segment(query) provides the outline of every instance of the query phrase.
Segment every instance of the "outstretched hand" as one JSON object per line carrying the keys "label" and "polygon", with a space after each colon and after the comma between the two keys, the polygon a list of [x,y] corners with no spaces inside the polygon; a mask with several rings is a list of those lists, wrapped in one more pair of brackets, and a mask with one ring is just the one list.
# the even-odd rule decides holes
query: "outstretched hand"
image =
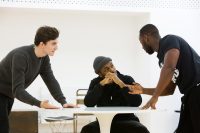
{"label": "outstretched hand", "polygon": [[66,103],[67,104],[63,104],[63,108],[79,108],[79,106],[74,104]]}
{"label": "outstretched hand", "polygon": [[41,108],[50,109],[58,109],[60,108],[48,102],[50,101],[46,100],[45,100],[41,102],[40,105]]}
{"label": "outstretched hand", "polygon": [[129,91],[130,89],[129,94],[143,94],[143,87],[138,83],[133,83],[132,85],[128,85]]}

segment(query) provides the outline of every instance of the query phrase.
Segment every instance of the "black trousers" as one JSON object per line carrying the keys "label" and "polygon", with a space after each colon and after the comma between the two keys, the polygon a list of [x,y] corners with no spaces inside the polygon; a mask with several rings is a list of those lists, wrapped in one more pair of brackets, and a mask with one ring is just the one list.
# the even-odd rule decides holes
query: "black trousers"
{"label": "black trousers", "polygon": [[0,94],[0,133],[9,133],[9,118],[8,118],[14,101],[14,99],[8,97],[2,94]]}
{"label": "black trousers", "polygon": [[193,88],[192,88],[188,95],[183,96],[182,99],[182,104],[181,108],[179,124],[177,129],[176,129],[175,133],[200,133],[200,86],[198,86]]}
{"label": "black trousers", "polygon": [[[134,120],[123,120],[119,121],[120,120],[116,121],[113,121],[111,125],[111,132],[109,133],[149,133],[148,129],[143,125],[139,122]],[[81,133],[100,133],[100,129],[98,121],[95,121],[87,125],[82,128]]]}

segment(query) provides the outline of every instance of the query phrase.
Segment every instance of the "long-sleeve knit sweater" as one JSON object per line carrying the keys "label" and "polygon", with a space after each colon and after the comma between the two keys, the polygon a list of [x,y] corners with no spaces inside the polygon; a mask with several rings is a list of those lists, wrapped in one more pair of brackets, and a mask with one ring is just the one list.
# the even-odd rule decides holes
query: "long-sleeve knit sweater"
{"label": "long-sleeve knit sweater", "polygon": [[11,98],[16,98],[19,100],[28,104],[34,105],[39,107],[41,102],[29,94],[26,90],[26,89],[35,79],[38,75],[40,75],[44,81],[53,97],[60,103],[62,104],[66,103],[66,100],[62,92],[59,84],[55,78],[51,68],[49,56],[41,57],[43,58],[38,58],[35,54],[34,49],[34,45],[31,45],[27,46],[23,46],[15,49],[8,53],[6,57],[0,62],[0,93],[5,95]]}

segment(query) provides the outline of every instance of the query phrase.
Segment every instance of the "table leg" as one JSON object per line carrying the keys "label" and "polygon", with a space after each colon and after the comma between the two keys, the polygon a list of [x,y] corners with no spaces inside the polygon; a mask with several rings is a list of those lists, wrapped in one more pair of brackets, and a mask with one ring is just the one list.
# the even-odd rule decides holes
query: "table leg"
{"label": "table leg", "polygon": [[97,117],[100,127],[100,132],[103,133],[110,133],[110,130],[113,117],[117,114],[113,114],[109,113],[110,114],[95,114],[96,118]]}
{"label": "table leg", "polygon": [[73,116],[74,120],[73,121],[73,127],[74,133],[77,133],[77,116],[78,118],[77,114],[74,113]]}

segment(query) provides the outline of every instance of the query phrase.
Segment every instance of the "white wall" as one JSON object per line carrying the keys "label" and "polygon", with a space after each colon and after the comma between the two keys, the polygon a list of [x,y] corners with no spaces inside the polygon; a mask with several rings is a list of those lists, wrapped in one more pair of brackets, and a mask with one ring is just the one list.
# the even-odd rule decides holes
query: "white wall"
{"label": "white wall", "polygon": [[[145,22],[149,22],[149,13],[137,13],[103,12],[76,11],[56,10],[28,9],[0,8],[0,14],[1,18],[0,25],[1,31],[0,35],[2,38],[2,44],[7,45],[1,49],[1,59],[10,50],[16,47],[33,43],[34,35],[37,28],[43,25],[48,25],[57,27],[60,31],[60,45],[57,52],[51,61],[54,73],[60,83],[68,101],[74,102],[75,98],[75,90],[78,88],[88,88],[90,82],[95,76],[92,66],[93,61],[96,56],[102,55],[111,57],[118,70],[119,70],[123,73],[128,74],[134,77],[136,81],[149,84],[148,78],[149,72],[146,68],[149,61],[144,59],[147,57],[139,44],[138,37],[138,33],[139,29]],[[29,91],[35,96],[40,99],[44,99],[47,98],[54,102],[46,89],[44,84],[39,78],[29,87]],[[27,105],[19,103],[14,105],[14,108],[28,107]]]}
{"label": "white wall", "polygon": [[[156,54],[150,56],[144,52],[138,40],[138,33],[140,28],[145,24],[150,22],[156,25],[159,29],[162,36],[170,33],[179,35],[186,39],[195,50],[200,54],[200,47],[198,43],[200,40],[198,32],[200,29],[199,25],[200,21],[200,13],[195,11],[194,12],[176,11],[154,11],[147,13],[105,12],[54,10],[30,9],[0,8],[0,28],[1,44],[0,60],[12,49],[16,47],[33,43],[35,32],[37,28],[43,25],[48,25],[57,27],[60,31],[60,43],[59,48],[54,57],[51,58],[52,67],[55,75],[59,82],[68,101],[71,102],[75,102],[75,92],[77,88],[87,88],[91,79],[95,77],[92,65],[94,58],[99,55],[102,55],[111,57],[118,70],[125,74],[131,75],[138,82],[147,87],[155,87],[159,77],[160,68],[158,66]],[[180,108],[180,98],[181,96],[178,89],[173,96],[160,98],[157,107],[160,108],[165,108],[172,111],[167,113],[153,116],[152,133],[159,133],[157,132],[168,133],[173,132],[177,125],[178,119],[178,114],[174,114],[173,110]],[[34,83],[29,87],[28,91],[39,99],[49,99],[51,102],[56,103],[50,95],[40,77],[38,77]],[[13,108],[34,108],[30,106],[17,101],[16,101]],[[144,103],[151,97],[143,95]],[[157,127],[157,122],[161,123],[161,126]]]}

